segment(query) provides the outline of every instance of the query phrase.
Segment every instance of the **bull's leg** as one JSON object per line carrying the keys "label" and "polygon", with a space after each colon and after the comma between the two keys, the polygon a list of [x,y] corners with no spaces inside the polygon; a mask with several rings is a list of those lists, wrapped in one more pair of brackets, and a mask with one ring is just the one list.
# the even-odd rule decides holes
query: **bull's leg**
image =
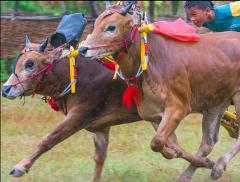
{"label": "bull's leg", "polygon": [[[151,143],[151,147],[153,151],[162,151],[164,146],[166,145],[170,135],[173,134],[173,133],[178,125],[185,115],[185,112],[180,110],[177,108],[166,108],[161,122],[158,127],[156,134],[153,139]],[[212,168],[213,164],[211,161],[205,158],[199,157],[194,156],[188,153],[182,149],[180,147],[176,146],[176,150],[180,150],[182,152],[180,156],[185,159],[192,163],[194,165],[200,167]]]}
{"label": "bull's leg", "polygon": [[[218,114],[212,114],[214,113],[205,112],[203,113],[202,130],[203,133],[202,140],[201,144],[197,153],[198,156],[205,157],[210,154],[211,150],[212,152],[213,147],[216,143],[218,139],[218,136],[220,124],[224,109]],[[178,180],[178,182],[187,182],[191,180],[191,178],[196,170],[198,168],[192,164],[190,164],[184,172],[183,172]]]}
{"label": "bull's leg", "polygon": [[105,159],[106,159],[107,149],[109,141],[109,132],[110,128],[107,128],[103,130],[95,133],[94,136],[95,152],[94,158],[95,162],[95,168],[94,173],[91,179],[92,182],[95,182],[100,181],[102,171]]}
{"label": "bull's leg", "polygon": [[86,127],[86,123],[85,122],[81,122],[79,114],[81,112],[76,110],[73,112],[69,112],[68,114],[60,124],[49,134],[44,138],[43,139],[38,146],[37,150],[31,155],[27,157],[18,163],[9,174],[15,177],[19,177],[21,176],[30,169],[34,162],[36,160],[45,152],[51,149],[52,147],[61,142],[76,132]]}
{"label": "bull's leg", "polygon": [[[219,158],[216,163],[212,171],[211,175],[212,179],[217,179],[221,177],[223,172],[226,168],[227,163],[240,151],[240,132],[237,139],[237,140],[233,147],[224,155]],[[237,120],[239,124],[240,122],[240,92],[239,92],[233,96],[233,100],[235,107],[237,116]],[[240,123],[239,126],[237,127],[240,127]]]}
{"label": "bull's leg", "polygon": [[179,123],[183,118],[185,114],[184,113],[183,111],[179,110],[176,108],[166,108],[163,115],[162,119],[158,127],[155,135],[153,139],[152,138],[151,146],[152,150],[157,152],[162,151],[163,147],[166,145],[168,137],[173,133],[177,127]]}
{"label": "bull's leg", "polygon": [[[174,150],[173,149],[168,147],[170,145],[165,145],[163,148],[163,151],[162,149],[161,154],[167,159],[172,159],[178,157],[178,153]],[[156,132],[159,124],[160,123],[155,122],[151,122],[152,125],[155,130]],[[171,140],[171,138],[175,136],[175,133],[173,133],[173,134],[169,136],[169,140]],[[168,144],[168,142],[166,143]]]}
{"label": "bull's leg", "polygon": [[[168,159],[178,158],[182,158],[186,160],[191,163],[193,162],[202,164],[201,163],[202,161],[202,157],[192,155],[185,151],[178,143],[177,137],[175,133],[174,133],[170,135],[165,146],[164,146],[162,151],[160,151],[163,156]],[[155,129],[156,131],[157,129],[156,123],[155,122],[153,125]],[[208,160],[207,158],[206,160]]]}

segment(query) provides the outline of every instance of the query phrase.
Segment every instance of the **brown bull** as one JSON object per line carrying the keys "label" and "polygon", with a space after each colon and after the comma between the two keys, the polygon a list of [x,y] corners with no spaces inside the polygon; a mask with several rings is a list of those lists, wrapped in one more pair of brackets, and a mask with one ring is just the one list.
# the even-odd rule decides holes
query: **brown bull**
{"label": "brown bull", "polygon": [[[11,175],[18,177],[22,176],[44,152],[46,152],[56,145],[80,130],[85,129],[94,133],[95,154],[94,158],[96,165],[92,180],[97,181],[100,179],[101,173],[106,155],[108,143],[109,131],[111,126],[121,124],[138,121],[140,118],[135,107],[133,107],[129,110],[122,106],[121,101],[122,92],[127,87],[122,80],[112,80],[113,72],[107,69],[95,62],[89,62],[77,56],[76,61],[77,74],[76,94],[67,94],[62,96],[55,101],[60,110],[65,114],[64,120],[50,133],[41,141],[37,149],[34,153],[17,164],[11,172]],[[27,39],[25,48],[18,58],[14,72],[3,86],[2,92],[3,96],[10,99],[14,99],[19,96],[28,96],[34,93],[54,97],[59,96],[69,83],[69,61],[66,59],[58,59],[59,50],[44,50],[47,44],[47,42],[40,45],[32,43]],[[174,135],[172,135],[168,143],[170,147],[166,147],[164,155],[169,158],[178,156],[173,149],[178,146]],[[152,123],[154,127],[157,126],[157,123]],[[49,70],[49,65],[52,65]],[[184,158],[186,156],[179,156]]]}
{"label": "brown bull", "polygon": [[[76,87],[76,94],[66,94],[55,101],[59,108],[66,116],[59,125],[41,141],[37,149],[33,154],[19,162],[10,173],[12,176],[19,177],[23,175],[43,153],[49,150],[56,145],[80,130],[85,129],[94,133],[93,137],[95,146],[95,152],[94,159],[96,164],[92,179],[94,181],[99,181],[104,162],[106,155],[109,137],[110,127],[114,125],[132,122],[141,120],[135,108],[128,110],[121,106],[121,100],[120,98],[125,86],[121,81],[112,81],[113,72],[107,69],[95,62],[88,62],[80,58],[76,58],[76,66],[78,73],[78,77]],[[66,59],[53,60],[54,57],[53,52],[38,50],[39,45],[35,44],[31,44],[28,40],[27,45],[22,54],[18,58],[15,71],[15,76],[13,73],[3,87],[2,93],[6,98],[13,99],[19,96],[29,96],[35,92],[47,96],[57,96],[69,85],[69,61]],[[46,67],[50,62],[53,66],[51,71],[47,74],[43,72],[31,80],[29,78]],[[36,85],[41,86],[36,90]]]}
{"label": "brown bull", "polygon": [[[197,165],[213,168],[211,175],[213,179],[220,178],[227,164],[240,150],[240,136],[230,151],[218,159],[214,166],[204,159],[212,150],[214,145],[217,141],[220,122],[223,113],[233,100],[235,106],[238,120],[240,119],[240,33],[234,32],[224,32],[201,35],[199,43],[185,43],[152,33],[148,33],[148,39],[149,61],[148,68],[138,80],[140,89],[142,93],[142,99],[138,109],[138,113],[142,119],[150,121],[158,121],[162,118],[156,133],[151,142],[151,146],[154,151],[162,151],[168,138],[175,130],[184,117],[189,114],[195,112],[203,114],[203,136],[201,144],[197,154],[202,160],[200,165],[198,161],[192,161],[192,163],[181,176],[180,180],[188,180],[193,174]],[[84,57],[93,59],[103,57],[112,54],[119,65],[123,76],[126,78],[131,78],[135,76],[138,70],[140,63],[140,35],[133,43],[127,39],[138,21],[137,11],[131,10],[131,5],[127,7],[114,6],[104,12],[96,19],[93,32],[84,43],[79,50]],[[123,58],[122,53],[128,47],[130,47]],[[131,13],[127,14],[130,9]]]}

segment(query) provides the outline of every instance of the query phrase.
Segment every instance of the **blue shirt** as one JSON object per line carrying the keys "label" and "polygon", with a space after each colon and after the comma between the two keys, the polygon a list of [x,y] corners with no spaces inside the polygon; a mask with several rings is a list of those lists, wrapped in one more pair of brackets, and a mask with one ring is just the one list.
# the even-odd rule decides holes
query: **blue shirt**
{"label": "blue shirt", "polygon": [[203,26],[215,32],[230,31],[235,31],[240,32],[240,2],[235,2],[228,4],[219,6],[215,8],[214,7],[215,16],[215,20],[212,22],[208,22],[203,24]]}

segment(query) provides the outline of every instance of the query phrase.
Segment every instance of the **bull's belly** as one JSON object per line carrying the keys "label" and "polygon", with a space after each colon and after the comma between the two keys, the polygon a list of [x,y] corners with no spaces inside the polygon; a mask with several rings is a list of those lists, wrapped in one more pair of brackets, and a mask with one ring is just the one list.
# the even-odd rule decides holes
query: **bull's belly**
{"label": "bull's belly", "polygon": [[230,95],[226,95],[226,97],[216,97],[218,96],[212,97],[201,97],[201,99],[197,100],[191,102],[190,107],[191,105],[191,112],[194,113],[201,113],[205,110],[211,110],[213,108],[223,107],[231,104],[231,95],[229,94]]}
{"label": "bull's belly", "polygon": [[159,122],[161,120],[163,112],[163,108],[158,106],[160,105],[158,104],[153,104],[151,101],[150,103],[148,102],[149,103],[144,104],[146,103],[141,103],[138,108],[138,112],[140,116],[143,120],[150,121],[157,121]]}
{"label": "bull's belly", "polygon": [[163,95],[165,95],[160,93],[156,95],[149,95],[149,93],[144,93],[142,98],[140,104],[137,109],[140,117],[144,120],[149,121],[160,121],[162,117],[164,109],[164,102]]}

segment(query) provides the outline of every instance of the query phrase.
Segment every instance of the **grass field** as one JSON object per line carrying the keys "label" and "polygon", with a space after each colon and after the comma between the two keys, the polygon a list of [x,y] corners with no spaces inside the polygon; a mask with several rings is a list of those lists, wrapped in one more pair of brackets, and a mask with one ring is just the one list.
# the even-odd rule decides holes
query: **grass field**
{"label": "grass field", "polygon": [[[1,182],[73,182],[77,181],[84,182],[89,180],[94,168],[94,162],[92,158],[94,150],[92,138],[92,134],[84,130],[79,132],[41,156],[32,167],[27,175],[16,179],[8,175],[14,165],[34,151],[40,139],[53,129],[64,116],[50,109],[48,105],[36,98],[26,98],[26,104],[22,106],[23,101],[19,99],[12,101],[1,98]],[[187,167],[189,163],[179,159],[167,160],[162,157],[160,153],[155,153],[150,150],[150,142],[154,132],[150,124],[144,121],[140,122],[112,127],[110,135],[110,143],[107,158],[103,172],[102,179],[103,182],[168,182],[175,181],[183,169]],[[196,152],[201,140],[201,116],[196,114],[192,114],[185,119],[177,130],[177,134],[181,145],[193,154]],[[238,154],[229,164],[226,171],[221,179],[217,180],[219,182],[240,182],[240,155]],[[220,131],[219,141],[215,147],[210,157],[215,160],[232,146],[235,141],[229,137],[223,127]],[[205,182],[212,181],[209,176],[211,171],[207,169],[199,169],[192,180],[194,182]]]}

